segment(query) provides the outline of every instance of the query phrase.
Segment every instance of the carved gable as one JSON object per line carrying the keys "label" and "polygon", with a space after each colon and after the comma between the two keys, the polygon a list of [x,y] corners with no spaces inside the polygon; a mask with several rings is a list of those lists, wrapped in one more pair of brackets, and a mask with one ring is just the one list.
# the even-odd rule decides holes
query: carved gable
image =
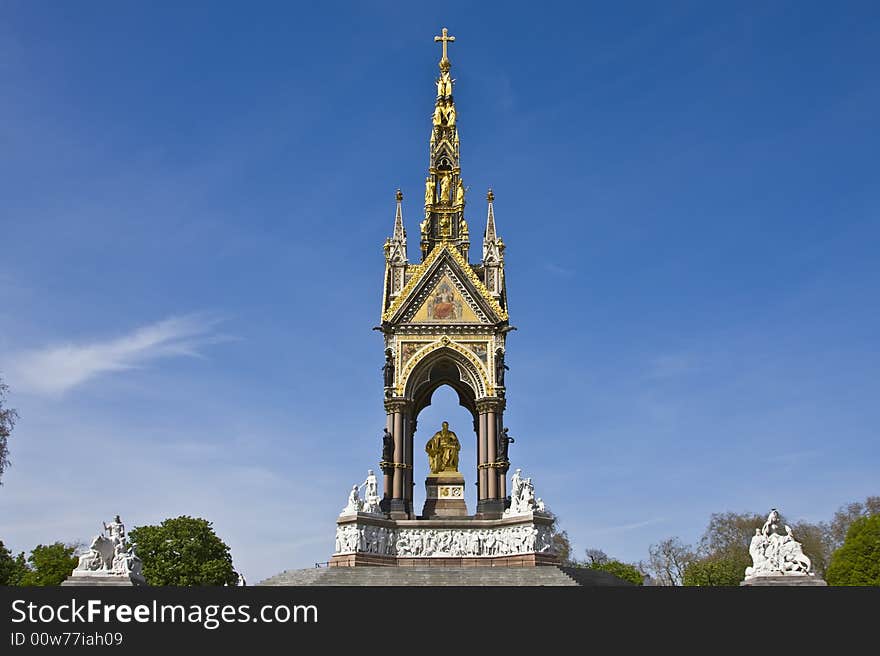
{"label": "carved gable", "polygon": [[397,300],[390,307],[382,319],[396,323],[441,324],[494,324],[507,319],[506,315],[470,267],[456,251],[442,247],[434,250],[406,286]]}

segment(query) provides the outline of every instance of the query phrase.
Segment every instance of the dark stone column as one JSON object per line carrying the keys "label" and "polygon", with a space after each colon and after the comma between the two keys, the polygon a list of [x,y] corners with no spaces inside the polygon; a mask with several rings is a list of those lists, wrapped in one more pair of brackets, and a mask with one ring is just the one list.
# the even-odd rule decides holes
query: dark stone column
{"label": "dark stone column", "polygon": [[404,470],[403,485],[403,497],[406,502],[406,509],[407,513],[412,514],[413,487],[413,464],[414,460],[413,453],[413,438],[415,430],[415,420],[410,415],[411,409],[407,408],[404,417],[404,435],[406,436],[404,442],[404,454],[403,463],[407,466]]}
{"label": "dark stone column", "polygon": [[405,473],[403,469],[400,465],[405,464],[404,455],[404,435],[403,414],[401,408],[396,408],[394,414],[394,455],[395,469],[393,477],[393,499],[398,500],[403,499],[403,478]]}
{"label": "dark stone column", "polygon": [[407,518],[406,499],[404,495],[404,484],[406,477],[406,439],[405,428],[406,403],[404,399],[386,399],[385,406],[392,419],[392,433],[394,440],[394,450],[392,480],[392,493],[389,507],[391,518]]}
{"label": "dark stone column", "polygon": [[[493,470],[497,478],[498,494],[498,498],[503,500],[507,497],[506,490],[506,468],[502,462],[496,462],[496,467]],[[502,454],[497,453],[497,448],[498,440],[502,433],[504,421],[503,420],[503,406],[496,411],[496,434],[495,438],[496,450],[496,456],[495,460],[497,461]]]}
{"label": "dark stone column", "polygon": [[[494,408],[487,413],[487,463],[494,465],[496,458],[496,434],[497,424],[495,418]],[[488,490],[487,499],[498,499],[498,485],[497,474],[494,467],[489,470],[488,481]]]}
{"label": "dark stone column", "polygon": [[480,466],[480,480],[481,495],[478,501],[477,517],[487,519],[500,517],[504,509],[503,490],[499,481],[499,477],[496,448],[497,438],[498,415],[504,409],[504,400],[496,397],[487,397],[476,402],[480,418],[481,439],[479,443],[483,449],[483,457]]}
{"label": "dark stone column", "polygon": [[[393,496],[393,473],[394,471],[393,462],[382,462],[383,480],[383,495],[382,508],[386,513],[390,508],[390,502]],[[393,414],[386,410],[386,427],[393,436]],[[392,454],[391,460],[394,459]]]}
{"label": "dark stone column", "polygon": [[488,461],[487,456],[486,433],[487,433],[486,420],[486,414],[481,411],[479,415],[478,450],[478,501],[487,498],[488,491],[487,490],[488,486],[487,469],[485,466]]}

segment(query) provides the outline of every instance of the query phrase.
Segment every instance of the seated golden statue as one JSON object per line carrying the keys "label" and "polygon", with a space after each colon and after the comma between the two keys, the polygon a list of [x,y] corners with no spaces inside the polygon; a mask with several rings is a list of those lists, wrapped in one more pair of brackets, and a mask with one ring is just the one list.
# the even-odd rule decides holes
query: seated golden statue
{"label": "seated golden statue", "polygon": [[460,444],[456,434],[448,429],[448,422],[443,421],[441,430],[435,433],[426,445],[425,450],[428,455],[431,474],[438,474],[444,472],[458,472],[458,465]]}

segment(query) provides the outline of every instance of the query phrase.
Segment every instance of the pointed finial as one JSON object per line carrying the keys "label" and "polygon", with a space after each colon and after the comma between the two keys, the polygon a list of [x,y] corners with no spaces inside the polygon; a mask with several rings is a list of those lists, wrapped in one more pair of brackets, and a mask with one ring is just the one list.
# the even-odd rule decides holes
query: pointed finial
{"label": "pointed finial", "polygon": [[398,188],[396,192],[396,200],[399,202],[403,200],[403,195],[400,189]]}
{"label": "pointed finial", "polygon": [[487,194],[487,199],[490,203],[494,201],[494,194],[493,190],[489,187]]}

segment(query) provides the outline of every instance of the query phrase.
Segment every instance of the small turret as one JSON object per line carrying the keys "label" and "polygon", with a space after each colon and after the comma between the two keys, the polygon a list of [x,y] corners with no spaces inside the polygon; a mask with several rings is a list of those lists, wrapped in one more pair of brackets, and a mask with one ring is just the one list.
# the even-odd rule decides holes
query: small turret
{"label": "small turret", "polygon": [[404,284],[404,274],[407,264],[406,235],[402,215],[402,206],[403,194],[399,188],[396,193],[396,212],[392,237],[386,240],[384,247],[386,262],[386,296],[392,299],[396,297],[402,289]]}
{"label": "small turret", "polygon": [[504,287],[504,242],[497,236],[494,215],[494,193],[490,188],[487,194],[488,208],[487,223],[483,243],[483,256],[482,260],[484,277],[484,283],[492,295],[498,297],[502,296]]}

